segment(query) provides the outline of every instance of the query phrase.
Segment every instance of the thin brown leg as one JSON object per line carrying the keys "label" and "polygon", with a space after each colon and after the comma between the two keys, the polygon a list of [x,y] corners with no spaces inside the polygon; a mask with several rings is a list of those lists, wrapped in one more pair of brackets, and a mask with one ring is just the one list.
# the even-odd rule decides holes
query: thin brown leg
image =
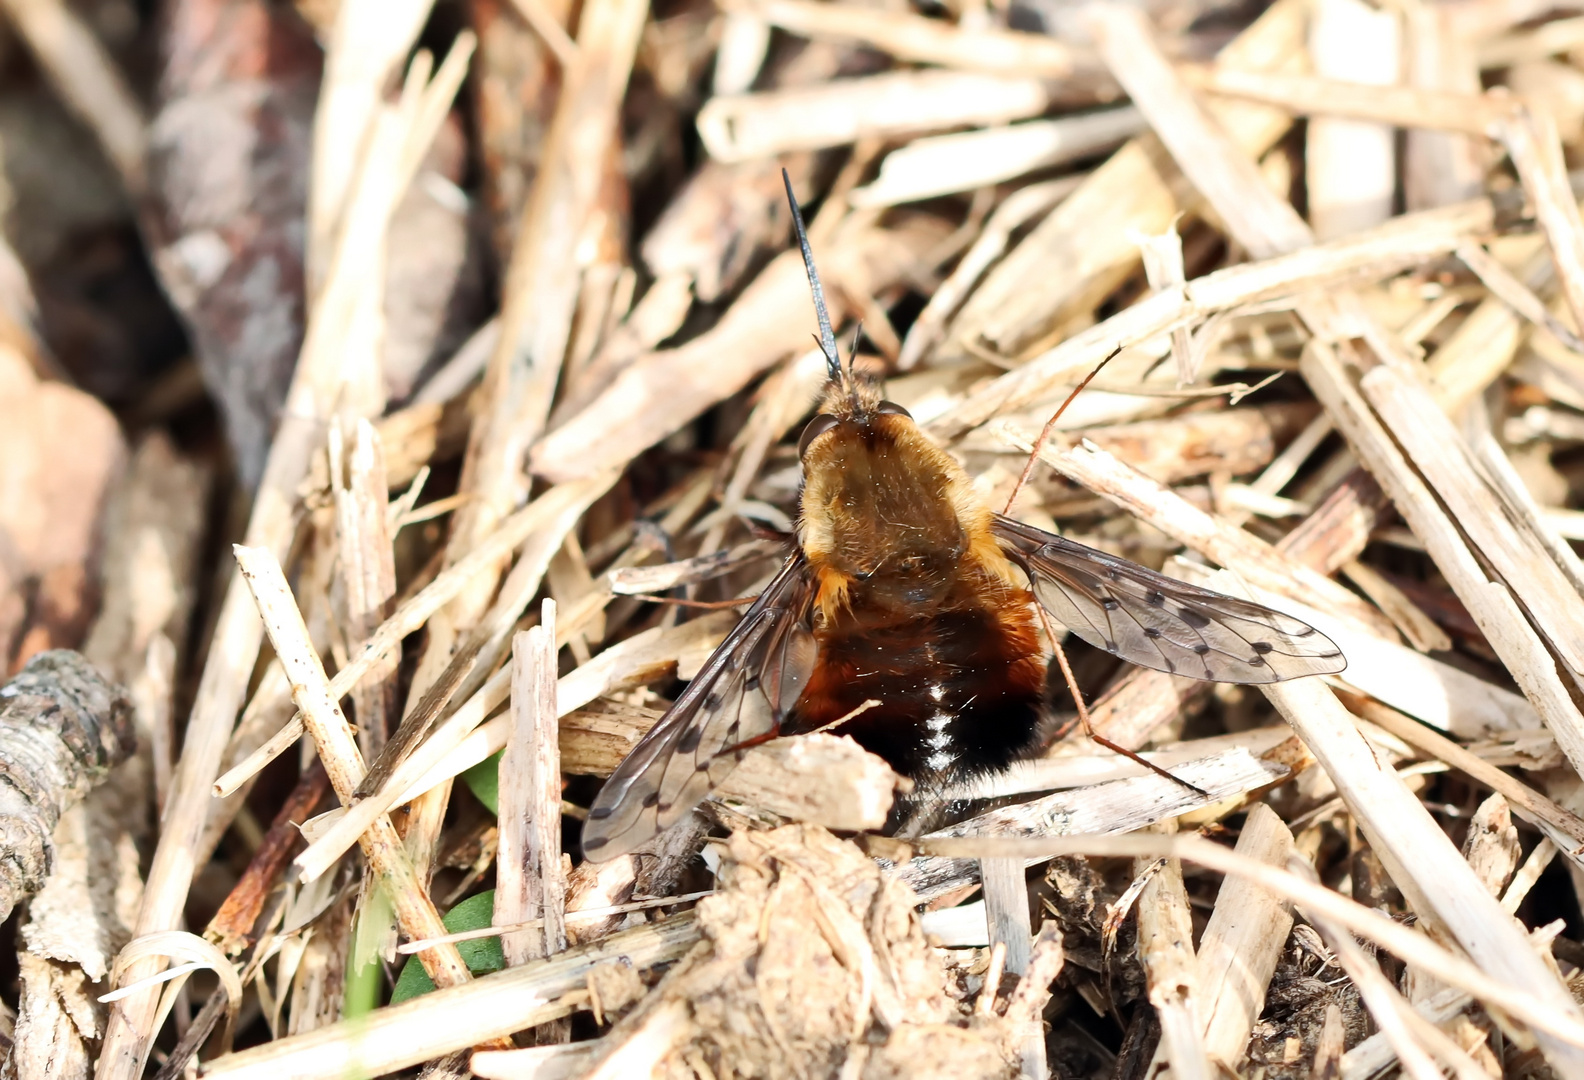
{"label": "thin brown leg", "polygon": [[778,725],[766,732],[722,749],[717,756],[737,753],[774,740],[784,735],[799,736],[817,734],[841,726],[861,714],[881,704],[880,699],[868,699],[843,716],[813,729],[786,732]]}
{"label": "thin brown leg", "polygon": [[717,610],[741,607],[752,603],[758,599],[758,595],[719,601],[701,601],[639,593],[629,595],[634,599],[652,603],[707,610]]}
{"label": "thin brown leg", "polygon": [[1122,351],[1119,345],[1099,363],[1071,392],[1043,427],[1033,445],[1023,470],[1008,499],[1003,513],[1010,515],[1016,499],[1029,480],[1044,444],[1048,441],[1058,421],[1066,409],[1110,361]]}
{"label": "thin brown leg", "polygon": [[1054,654],[1077,709],[1080,724],[1086,736],[1092,741],[1103,747],[1127,758],[1162,777],[1172,781],[1207,799],[1213,798],[1210,793],[1183,779],[1129,750],[1098,734],[1093,728],[1088,710],[1058,636],[1055,632],[1043,607],[1035,605],[1053,648]]}

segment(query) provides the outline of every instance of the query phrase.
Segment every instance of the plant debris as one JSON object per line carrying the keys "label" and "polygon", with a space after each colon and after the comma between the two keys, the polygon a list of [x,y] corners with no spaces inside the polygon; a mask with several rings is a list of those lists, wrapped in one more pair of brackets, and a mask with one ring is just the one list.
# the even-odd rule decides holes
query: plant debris
{"label": "plant debris", "polygon": [[[60,1080],[394,1076],[764,1078],[1000,1077],[1367,1080],[1384,1075],[1584,1079],[1584,561],[1584,18],[1528,0],[907,4],[894,0],[157,0],[0,0],[0,666],[0,762],[11,782],[0,938],[0,1076]],[[581,836],[604,783],[672,706],[773,575],[799,525],[802,433],[828,372],[781,176],[796,196],[842,349],[965,471],[982,504],[1181,581],[1276,608],[1336,642],[1346,670],[1254,688],[1134,668],[1051,623],[1037,638],[1048,672],[1034,745],[1010,769],[931,787],[832,730],[756,743],[675,826],[624,856],[587,862]]]}

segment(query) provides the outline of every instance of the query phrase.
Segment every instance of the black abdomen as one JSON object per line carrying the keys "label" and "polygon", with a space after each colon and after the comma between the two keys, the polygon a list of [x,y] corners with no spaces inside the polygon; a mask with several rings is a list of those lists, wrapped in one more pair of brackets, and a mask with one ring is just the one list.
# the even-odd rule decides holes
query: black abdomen
{"label": "black abdomen", "polygon": [[1039,719],[1044,673],[1026,606],[1018,604],[1001,613],[979,606],[940,611],[900,625],[881,627],[861,624],[816,634],[820,649],[816,668],[796,708],[792,723],[797,731],[812,730],[834,722],[872,699],[880,702],[834,730],[887,760],[899,773],[927,784],[947,782],[1004,768],[1033,744]]}

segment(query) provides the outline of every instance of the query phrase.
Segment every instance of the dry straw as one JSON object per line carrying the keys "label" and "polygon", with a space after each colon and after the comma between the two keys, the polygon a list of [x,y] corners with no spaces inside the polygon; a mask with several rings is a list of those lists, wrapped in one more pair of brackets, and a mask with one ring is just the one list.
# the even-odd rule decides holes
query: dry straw
{"label": "dry straw", "polygon": [[[1574,550],[1584,403],[1584,229],[1568,163],[1584,150],[1584,23],[1527,3],[1369,5],[1359,0],[1277,0],[1225,42],[1186,4],[1055,6],[1044,34],[1008,25],[1004,4],[921,14],[838,2],[725,0],[656,13],[639,0],[474,5],[460,34],[424,0],[301,2],[325,49],[308,167],[302,348],[241,542],[191,651],[188,613],[200,584],[201,472],[164,444],[144,444],[124,483],[165,512],[111,516],[91,659],[128,683],[153,746],[145,787],[164,810],[127,948],[114,965],[97,1077],[133,1080],[153,1061],[223,1078],[368,1076],[427,1065],[425,1076],[737,1075],[868,1076],[906,1058],[925,1077],[1049,1071],[1079,1051],[1192,1080],[1279,1069],[1358,1080],[1381,1073],[1584,1077],[1584,1017],[1575,1003],[1584,946],[1528,915],[1577,902],[1550,863],[1584,866],[1584,568]],[[1093,731],[1182,781],[1057,733],[1072,703],[1055,694],[1046,742],[1011,769],[931,789],[833,731],[756,744],[699,810],[640,852],[596,866],[575,843],[591,797],[726,636],[796,533],[800,429],[825,376],[803,266],[788,242],[781,168],[815,214],[809,232],[836,328],[864,327],[858,366],[887,372],[887,395],[964,465],[985,504],[1183,579],[1289,611],[1336,641],[1350,666],[1324,679],[1220,689],[1073,650]],[[503,266],[496,314],[393,405],[383,367],[403,288],[392,253],[415,199],[456,197],[434,170],[463,133]],[[137,201],[168,193],[146,158],[151,125],[105,48],[61,0],[0,0],[6,18]],[[438,990],[350,1018],[347,963],[416,955]],[[972,947],[933,948],[909,907],[952,908],[974,898]],[[212,890],[194,890],[204,865],[230,892],[200,946],[178,932]],[[453,934],[440,912],[493,886],[493,926]],[[506,970],[476,977],[457,944],[498,935]],[[220,971],[223,990],[200,1010],[175,985],[199,963]],[[1328,986],[1300,1009],[1266,1010],[1271,994],[1313,984],[1320,957]],[[495,817],[465,792],[499,751]],[[831,850],[863,871],[828,881],[799,867]],[[1045,438],[1055,404],[1114,355]],[[1096,1042],[1089,1012],[1120,1019],[1127,1037]],[[16,1034],[28,1061],[43,1030],[26,1008]],[[799,919],[798,949],[781,950],[777,919]],[[773,874],[746,852],[785,843]],[[239,1018],[242,1050],[209,1036]],[[733,1059],[773,1044],[775,1061]]]}

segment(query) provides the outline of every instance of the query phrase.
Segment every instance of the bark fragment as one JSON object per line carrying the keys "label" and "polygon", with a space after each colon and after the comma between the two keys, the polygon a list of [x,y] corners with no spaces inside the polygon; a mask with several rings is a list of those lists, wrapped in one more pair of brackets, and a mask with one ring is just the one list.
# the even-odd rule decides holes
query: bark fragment
{"label": "bark fragment", "polygon": [[62,814],[97,784],[112,767],[130,756],[135,746],[131,703],[121,689],[109,683],[77,653],[55,649],[35,656],[0,692],[0,802],[0,921],[9,915],[17,902],[35,892],[43,883],[53,863],[53,832]]}

